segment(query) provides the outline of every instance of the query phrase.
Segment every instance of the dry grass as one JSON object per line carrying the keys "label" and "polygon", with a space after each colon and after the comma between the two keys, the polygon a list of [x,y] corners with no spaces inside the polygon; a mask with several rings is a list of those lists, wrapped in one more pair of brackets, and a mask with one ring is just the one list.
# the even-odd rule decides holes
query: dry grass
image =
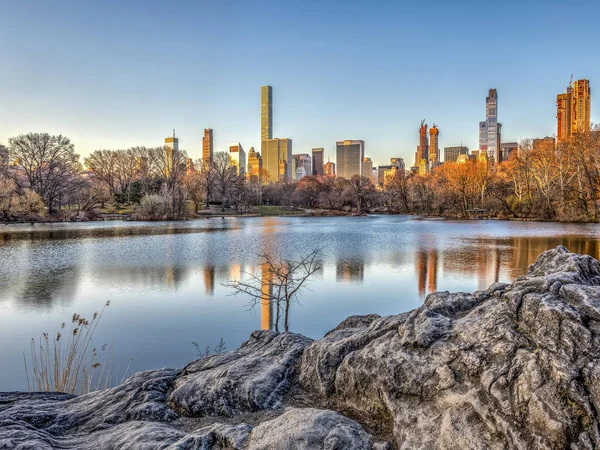
{"label": "dry grass", "polygon": [[57,332],[55,337],[51,338],[48,333],[43,333],[39,340],[31,339],[31,375],[25,354],[24,360],[28,386],[29,391],[58,392],[63,392],[75,394],[82,394],[110,386],[113,379],[111,372],[110,358],[100,358],[100,354],[105,355],[111,352],[113,346],[103,345],[99,350],[92,345],[92,339],[105,310],[111,304],[108,300],[100,312],[95,312],[90,322],[78,314],[74,314],[72,318],[72,327],[70,331],[65,332],[65,322],[61,327],[61,331]]}

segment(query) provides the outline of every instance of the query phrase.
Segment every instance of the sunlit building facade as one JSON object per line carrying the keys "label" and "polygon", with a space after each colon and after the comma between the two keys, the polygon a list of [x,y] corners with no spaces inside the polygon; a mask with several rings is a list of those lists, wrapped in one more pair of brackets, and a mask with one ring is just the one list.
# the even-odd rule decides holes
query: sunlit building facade
{"label": "sunlit building facade", "polygon": [[336,164],[330,161],[328,161],[328,162],[324,164],[324,174],[326,175],[335,176],[336,174]]}
{"label": "sunlit building facade", "polygon": [[434,124],[429,131],[430,137],[428,152],[428,160],[430,168],[432,169],[438,166],[440,161],[439,140],[439,130],[434,122]]}
{"label": "sunlit building facade", "polygon": [[238,141],[237,143],[233,143],[229,145],[229,154],[232,161],[236,168],[237,175],[242,176],[246,173],[246,154],[241,144]]}
{"label": "sunlit building facade", "polygon": [[204,135],[202,141],[202,159],[204,163],[212,162],[213,158],[213,129],[209,128],[204,129]]}
{"label": "sunlit building facade", "polygon": [[364,157],[364,141],[360,140],[345,140],[336,142],[336,155],[337,177],[349,179],[356,175],[362,175],[362,164]]}
{"label": "sunlit building facade", "polygon": [[460,155],[468,155],[469,151],[468,147],[464,146],[456,146],[452,147],[444,147],[444,162],[457,162]]}
{"label": "sunlit building facade", "polygon": [[427,131],[428,125],[423,121],[419,128],[419,144],[416,151],[415,156],[415,164],[414,166],[419,174],[424,174],[428,172],[428,155],[429,145]]}
{"label": "sunlit building facade", "polygon": [[248,154],[247,175],[249,177],[257,177],[260,181],[262,177],[263,162],[260,153],[255,151],[254,147],[250,147]]}

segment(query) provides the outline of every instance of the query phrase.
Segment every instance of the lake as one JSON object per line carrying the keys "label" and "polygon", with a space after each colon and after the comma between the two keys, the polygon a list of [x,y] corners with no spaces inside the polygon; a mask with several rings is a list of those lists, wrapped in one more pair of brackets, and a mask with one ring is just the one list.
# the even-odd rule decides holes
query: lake
{"label": "lake", "polygon": [[395,314],[419,307],[427,293],[438,290],[469,291],[484,289],[495,281],[508,282],[523,274],[542,251],[563,244],[572,251],[600,257],[599,225],[495,221],[459,221],[424,219],[411,216],[373,216],[318,218],[282,217],[207,219],[185,222],[112,222],[65,224],[1,225],[0,229],[0,391],[27,389],[22,353],[29,355],[30,339],[47,332],[54,336],[63,322],[69,323],[74,312],[89,318],[110,299],[93,341],[99,347],[108,343],[113,369],[120,375],[150,368],[180,367],[197,356],[192,341],[214,347],[222,337],[229,350],[244,342],[253,330],[272,327],[273,317],[268,308],[248,308],[249,298],[231,295],[232,291],[222,284],[248,273],[258,273],[258,254],[267,250],[290,256],[322,248],[325,262],[290,313],[290,330],[318,339],[349,315],[375,313],[382,315]]}

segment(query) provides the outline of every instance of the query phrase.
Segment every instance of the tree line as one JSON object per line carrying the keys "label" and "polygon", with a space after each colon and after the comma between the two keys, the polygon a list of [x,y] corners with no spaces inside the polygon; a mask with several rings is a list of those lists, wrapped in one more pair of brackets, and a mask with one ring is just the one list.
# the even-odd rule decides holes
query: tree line
{"label": "tree line", "polygon": [[44,215],[61,218],[92,217],[109,207],[117,211],[130,207],[135,219],[177,219],[191,216],[211,204],[248,214],[256,205],[281,205],[303,207],[311,210],[368,211],[420,214],[464,218],[480,215],[491,217],[596,222],[600,219],[600,127],[595,126],[590,132],[578,134],[556,145],[552,140],[523,140],[507,161],[497,164],[478,158],[459,163],[447,162],[424,175],[401,171],[389,174],[381,184],[368,177],[355,176],[350,179],[341,179],[334,176],[306,176],[298,181],[286,180],[264,185],[265,174],[239,174],[235,164],[227,152],[216,152],[212,161],[190,160],[185,150],[173,151],[167,147],[135,147],[119,150],[96,150],[82,160],[67,137],[36,132],[11,138],[7,149],[0,146],[0,221],[32,221]]}

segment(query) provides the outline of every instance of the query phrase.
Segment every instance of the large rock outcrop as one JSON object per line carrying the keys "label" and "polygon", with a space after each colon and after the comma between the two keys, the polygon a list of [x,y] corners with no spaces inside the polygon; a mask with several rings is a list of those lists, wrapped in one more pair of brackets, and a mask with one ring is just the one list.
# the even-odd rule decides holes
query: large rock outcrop
{"label": "large rock outcrop", "polygon": [[239,350],[195,361],[182,370],[163,369],[138,373],[117,387],[77,397],[60,394],[0,393],[0,449],[228,449],[457,449],[600,449],[598,418],[600,407],[600,263],[590,257],[570,253],[562,246],[542,254],[525,275],[511,284],[496,284],[473,294],[440,292],[429,295],[420,309],[395,316],[355,316],[347,319],[317,342],[293,333],[255,332]]}

